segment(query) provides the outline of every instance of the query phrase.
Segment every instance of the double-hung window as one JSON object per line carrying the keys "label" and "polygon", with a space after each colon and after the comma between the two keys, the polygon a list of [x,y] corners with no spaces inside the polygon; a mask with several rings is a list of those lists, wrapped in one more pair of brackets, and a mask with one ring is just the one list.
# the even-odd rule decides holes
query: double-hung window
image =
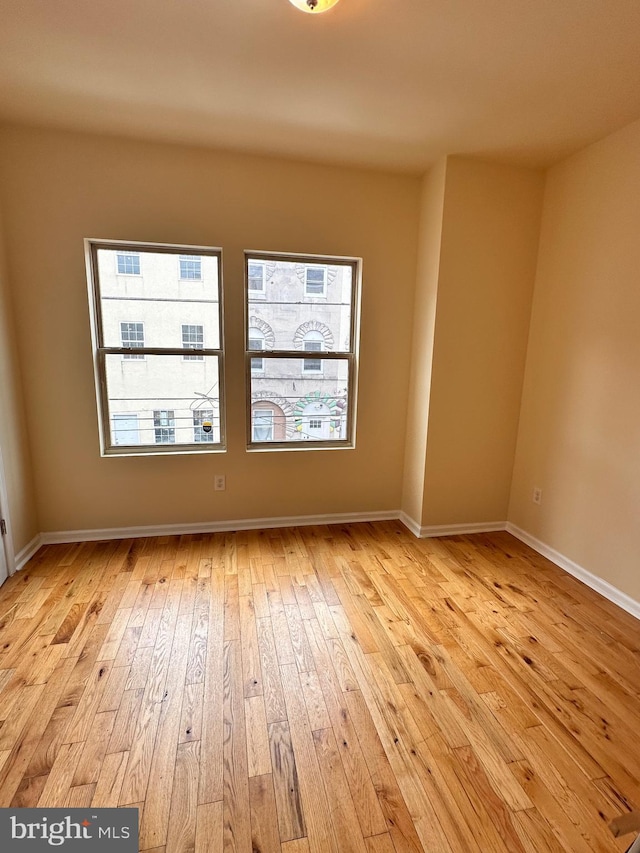
{"label": "double-hung window", "polygon": [[131,252],[116,252],[116,267],[118,275],[132,275],[141,276],[141,270],[140,257],[138,253],[133,251]]}
{"label": "double-hung window", "polygon": [[307,265],[305,271],[305,295],[310,296],[325,297],[327,292],[327,277],[328,271],[326,266],[316,265]]}
{"label": "double-hung window", "polygon": [[189,255],[180,255],[179,260],[180,280],[202,281],[202,260],[201,256]]}
{"label": "double-hung window", "polygon": [[[252,450],[278,448],[298,449],[354,447],[360,271],[360,260],[347,258],[315,257],[246,252],[245,257],[246,293],[245,352],[247,399],[247,446]],[[260,264],[265,271],[270,285],[266,293],[255,286],[255,271]],[[257,326],[274,331],[267,348],[258,339]],[[260,349],[260,360],[254,354]]]}
{"label": "double-hung window", "polygon": [[[223,355],[220,269],[221,250],[198,247],[86,240],[91,293],[90,298],[102,455],[208,451],[224,449]],[[176,275],[176,264],[190,281],[187,289]],[[127,363],[132,359],[138,360],[135,368]],[[175,334],[179,328],[182,332],[182,341]],[[207,412],[202,418],[193,412]],[[198,351],[185,355],[185,349]]]}

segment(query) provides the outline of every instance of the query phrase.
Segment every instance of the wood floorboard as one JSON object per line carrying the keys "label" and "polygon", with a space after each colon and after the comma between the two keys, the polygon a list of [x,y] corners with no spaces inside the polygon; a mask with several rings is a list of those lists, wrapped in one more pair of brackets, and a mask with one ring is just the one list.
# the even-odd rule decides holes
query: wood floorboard
{"label": "wood floorboard", "polygon": [[138,807],[140,814],[140,850],[156,853],[438,853],[540,853],[625,851],[631,839],[613,837],[608,822],[640,807],[640,623],[505,532],[417,540],[396,521],[45,546],[0,589],[0,807]]}

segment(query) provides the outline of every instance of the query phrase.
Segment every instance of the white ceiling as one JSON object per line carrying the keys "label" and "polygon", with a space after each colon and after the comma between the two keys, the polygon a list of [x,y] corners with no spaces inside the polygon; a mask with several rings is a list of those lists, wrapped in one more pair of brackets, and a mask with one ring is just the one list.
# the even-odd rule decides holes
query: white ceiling
{"label": "white ceiling", "polygon": [[544,166],[640,116],[640,2],[636,0],[343,0],[324,16],[305,15],[283,0],[0,0],[0,119],[232,148],[335,162],[420,172],[442,153],[461,153]]}

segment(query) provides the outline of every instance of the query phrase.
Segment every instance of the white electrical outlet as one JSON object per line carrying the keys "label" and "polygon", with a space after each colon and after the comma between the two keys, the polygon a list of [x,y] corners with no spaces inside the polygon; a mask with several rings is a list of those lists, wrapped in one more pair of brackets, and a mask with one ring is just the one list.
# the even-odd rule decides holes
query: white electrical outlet
{"label": "white electrical outlet", "polygon": [[540,505],[542,501],[542,489],[538,487],[533,487],[532,499],[533,503]]}
{"label": "white electrical outlet", "polygon": [[214,490],[226,490],[226,479],[225,475],[214,475]]}

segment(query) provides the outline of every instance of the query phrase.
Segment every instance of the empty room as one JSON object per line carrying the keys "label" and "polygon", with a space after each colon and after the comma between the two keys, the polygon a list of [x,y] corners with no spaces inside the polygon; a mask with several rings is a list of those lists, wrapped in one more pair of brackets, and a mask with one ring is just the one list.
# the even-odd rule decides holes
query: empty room
{"label": "empty room", "polygon": [[640,851],[640,239],[640,6],[626,0],[452,2],[389,0],[128,0],[4,0],[0,18],[0,845],[3,850],[68,848],[175,853],[508,853]]}

